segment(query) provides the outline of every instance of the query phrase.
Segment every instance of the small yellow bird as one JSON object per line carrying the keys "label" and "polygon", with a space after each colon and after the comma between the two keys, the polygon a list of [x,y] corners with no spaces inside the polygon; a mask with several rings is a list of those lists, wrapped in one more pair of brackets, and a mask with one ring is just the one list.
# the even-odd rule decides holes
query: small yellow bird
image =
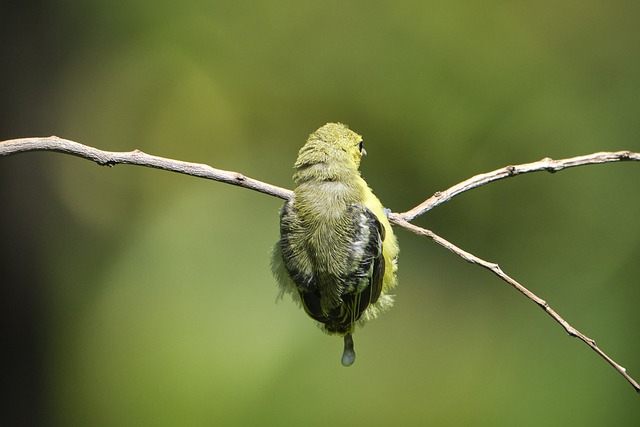
{"label": "small yellow bird", "polygon": [[301,305],[309,316],[320,324],[324,332],[344,336],[343,366],[351,366],[355,360],[352,335],[356,324],[361,325],[393,306],[393,297],[387,293],[396,285],[398,243],[381,203],[360,175],[359,167],[362,156],[366,155],[361,137],[341,123],[328,123],[312,134],[299,152],[293,178],[296,185],[293,198],[285,203],[280,215],[280,239],[275,245],[272,256],[272,270],[281,290],[280,294],[289,293],[295,301]]}

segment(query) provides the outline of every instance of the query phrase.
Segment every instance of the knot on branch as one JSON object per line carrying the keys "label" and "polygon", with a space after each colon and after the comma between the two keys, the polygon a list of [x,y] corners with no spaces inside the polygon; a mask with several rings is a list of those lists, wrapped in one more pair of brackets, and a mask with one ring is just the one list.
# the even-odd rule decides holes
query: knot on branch
{"label": "knot on branch", "polygon": [[557,166],[556,161],[548,157],[546,157],[540,161],[545,164],[543,168],[546,171],[550,173],[554,173],[562,169]]}
{"label": "knot on branch", "polygon": [[633,156],[634,152],[633,154],[631,151],[625,151],[620,155],[620,159],[621,161],[632,160]]}
{"label": "knot on branch", "polygon": [[148,156],[146,153],[138,149],[135,149],[131,151],[131,153],[132,157],[137,158],[143,158]]}
{"label": "knot on branch", "polygon": [[101,166],[112,167],[116,165],[117,163],[114,159],[110,158],[106,158],[108,159],[98,159],[97,158],[96,163]]}

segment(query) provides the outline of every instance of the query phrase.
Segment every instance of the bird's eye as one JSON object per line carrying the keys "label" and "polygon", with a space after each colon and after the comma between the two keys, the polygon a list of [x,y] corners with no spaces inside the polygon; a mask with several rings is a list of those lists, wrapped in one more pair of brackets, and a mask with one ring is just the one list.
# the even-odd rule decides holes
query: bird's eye
{"label": "bird's eye", "polygon": [[363,146],[363,142],[361,140],[358,144],[358,148],[361,155],[361,157],[367,156],[366,155],[367,153]]}

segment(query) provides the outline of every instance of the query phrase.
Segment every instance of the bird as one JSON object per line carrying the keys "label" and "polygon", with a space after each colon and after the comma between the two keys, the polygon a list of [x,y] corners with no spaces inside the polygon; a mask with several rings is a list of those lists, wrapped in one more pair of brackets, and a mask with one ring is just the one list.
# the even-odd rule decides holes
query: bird
{"label": "bird", "polygon": [[387,211],[361,176],[359,168],[362,157],[366,155],[361,136],[342,123],[327,123],[311,134],[305,144],[299,151],[294,167],[293,179],[295,186],[292,197],[285,203],[280,212],[280,237],[272,249],[271,268],[280,289],[280,297],[288,293],[327,334],[341,336],[345,339],[341,361],[343,366],[351,366],[355,361],[353,335],[356,325],[361,326],[393,306],[394,296],[388,293],[397,285],[397,277],[399,248],[397,239],[387,218]]}

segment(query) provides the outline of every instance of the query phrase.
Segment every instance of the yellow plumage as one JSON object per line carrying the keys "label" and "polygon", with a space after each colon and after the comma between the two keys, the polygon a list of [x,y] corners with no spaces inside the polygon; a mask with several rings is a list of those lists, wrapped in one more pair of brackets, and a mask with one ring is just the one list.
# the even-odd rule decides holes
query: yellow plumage
{"label": "yellow plumage", "polygon": [[319,322],[326,333],[344,336],[345,346],[342,362],[346,367],[355,361],[352,336],[356,324],[362,324],[391,307],[394,298],[387,293],[396,285],[397,259],[399,250],[396,238],[386,216],[383,206],[359,174],[360,158],[367,153],[363,148],[361,136],[339,123],[328,123],[312,134],[299,152],[295,167],[294,181],[296,185],[293,198],[285,204],[281,212],[280,237],[273,250],[272,268],[282,293],[289,293],[305,310],[310,317]]}

